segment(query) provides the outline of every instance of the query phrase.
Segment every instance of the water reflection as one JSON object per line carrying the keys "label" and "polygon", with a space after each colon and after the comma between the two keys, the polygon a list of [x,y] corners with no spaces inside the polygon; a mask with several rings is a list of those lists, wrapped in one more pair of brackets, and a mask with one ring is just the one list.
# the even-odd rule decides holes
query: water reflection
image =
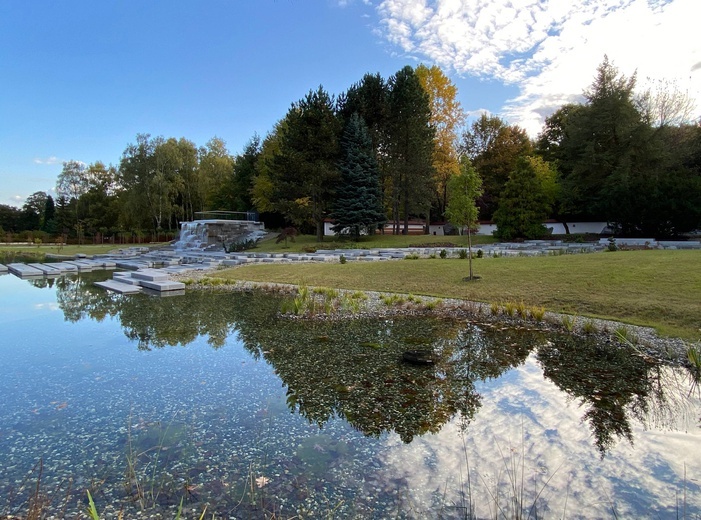
{"label": "water reflection", "polygon": [[[63,277],[56,280],[57,300],[67,320],[118,318],[126,336],[141,350],[188,344],[203,336],[211,346],[220,349],[234,332],[243,345],[256,359],[266,359],[287,389],[287,407],[320,427],[338,416],[369,437],[396,432],[405,444],[422,435],[436,432],[457,415],[465,429],[482,405],[476,385],[502,376],[534,353],[544,376],[579,404],[583,412],[581,420],[590,426],[595,445],[602,457],[621,439],[633,444],[632,420],[645,424],[672,422],[682,408],[677,390],[670,390],[657,363],[624,346],[534,330],[439,319],[350,320],[335,322],[305,322],[279,318],[280,299],[261,293],[235,293],[211,291],[190,291],[181,297],[164,299],[140,295],[123,297],[92,286],[95,276]],[[418,347],[432,349],[438,362],[430,367],[415,367],[401,362],[402,351]]]}

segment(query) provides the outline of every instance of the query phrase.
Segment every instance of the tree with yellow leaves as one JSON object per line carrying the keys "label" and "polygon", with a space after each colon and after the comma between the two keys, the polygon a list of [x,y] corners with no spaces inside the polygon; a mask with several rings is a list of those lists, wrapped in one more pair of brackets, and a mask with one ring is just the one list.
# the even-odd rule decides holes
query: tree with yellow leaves
{"label": "tree with yellow leaves", "polygon": [[437,65],[429,67],[422,64],[416,68],[416,74],[423,88],[429,96],[429,102],[431,113],[430,123],[435,129],[433,161],[433,165],[435,172],[435,205],[440,215],[444,214],[447,204],[448,195],[447,186],[449,178],[460,173],[460,167],[457,150],[458,130],[465,120],[465,115],[457,98],[457,88]]}

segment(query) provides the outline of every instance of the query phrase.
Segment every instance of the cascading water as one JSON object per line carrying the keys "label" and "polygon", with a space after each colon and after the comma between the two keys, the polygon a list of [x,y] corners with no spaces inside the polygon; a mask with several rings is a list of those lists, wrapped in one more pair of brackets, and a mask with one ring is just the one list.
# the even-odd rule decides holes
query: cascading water
{"label": "cascading water", "polygon": [[174,245],[175,250],[190,249],[202,249],[208,245],[207,227],[205,222],[199,221],[193,221],[191,222],[182,222],[179,239]]}

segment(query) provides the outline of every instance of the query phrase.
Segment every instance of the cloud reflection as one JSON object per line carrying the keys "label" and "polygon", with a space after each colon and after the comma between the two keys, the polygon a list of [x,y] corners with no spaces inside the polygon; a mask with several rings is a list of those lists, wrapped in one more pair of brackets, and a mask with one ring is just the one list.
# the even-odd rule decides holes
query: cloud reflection
{"label": "cloud reflection", "polygon": [[701,436],[694,410],[699,410],[698,398],[679,409],[684,389],[678,385],[680,373],[671,369],[663,369],[669,404],[678,408],[675,423],[666,422],[673,416],[651,407],[649,424],[632,421],[634,445],[626,441],[620,442],[601,457],[589,426],[582,422],[583,407],[544,377],[533,354],[525,364],[514,370],[507,377],[484,384],[479,390],[482,395],[482,409],[463,434],[459,418],[452,421],[437,434],[420,438],[407,446],[395,435],[389,436],[383,459],[387,478],[406,480],[415,508],[425,511],[436,511],[442,507],[457,514],[465,504],[460,493],[471,490],[476,517],[495,517],[497,509],[508,512],[512,498],[517,496],[527,511],[535,505],[540,513],[571,518],[613,517],[614,513],[620,517],[676,514],[677,501],[687,489],[687,514],[697,514],[701,509],[701,493],[697,479],[701,478],[701,454],[698,449]]}

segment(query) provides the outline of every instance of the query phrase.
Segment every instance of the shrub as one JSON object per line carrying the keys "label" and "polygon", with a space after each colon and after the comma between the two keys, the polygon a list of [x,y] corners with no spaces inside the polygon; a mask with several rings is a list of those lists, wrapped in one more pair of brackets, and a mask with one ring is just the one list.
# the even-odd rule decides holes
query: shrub
{"label": "shrub", "polygon": [[458,255],[460,259],[467,259],[468,255],[468,254],[467,250],[463,249],[461,249],[458,251]]}
{"label": "shrub", "polygon": [[339,259],[339,260],[341,264],[345,264],[347,260],[345,256],[345,255],[342,254]]}
{"label": "shrub", "polygon": [[440,257],[441,259],[445,259],[447,256],[447,251],[446,249],[442,249],[440,252]]}
{"label": "shrub", "polygon": [[484,255],[483,250],[479,249],[478,250],[476,254],[476,258],[483,258]]}

